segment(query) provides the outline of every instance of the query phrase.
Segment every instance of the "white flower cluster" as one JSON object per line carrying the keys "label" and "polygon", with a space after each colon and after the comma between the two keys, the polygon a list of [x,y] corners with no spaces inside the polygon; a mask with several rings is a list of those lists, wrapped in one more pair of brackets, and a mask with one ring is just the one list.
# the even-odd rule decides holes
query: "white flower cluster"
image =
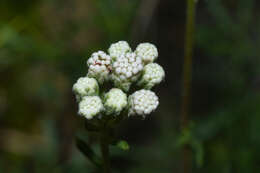
{"label": "white flower cluster", "polygon": [[73,86],[73,90],[76,95],[78,101],[80,101],[84,96],[88,96],[97,95],[98,93],[99,87],[97,82],[95,78],[82,77],[77,80],[77,81]]}
{"label": "white flower cluster", "polygon": [[87,76],[96,78],[100,83],[104,83],[103,82],[108,80],[109,79],[109,75],[111,68],[111,57],[104,52],[103,51],[99,51],[94,53],[93,53],[91,57],[88,59],[87,64],[89,66],[89,70]]}
{"label": "white flower cluster", "polygon": [[159,103],[158,98],[155,94],[155,93],[149,90],[142,89],[142,90],[137,91],[131,95],[129,97],[130,110],[129,111],[129,116],[132,115],[136,114],[144,117],[149,114],[156,109]]}
{"label": "white flower cluster", "polygon": [[112,78],[116,87],[119,87],[126,91],[128,91],[131,84],[131,82],[135,82],[137,79],[139,72],[143,70],[142,60],[138,57],[137,57],[135,53],[124,53],[126,54],[121,54],[113,64],[113,72]]}
{"label": "white flower cluster", "polygon": [[78,110],[79,115],[81,115],[87,118],[87,119],[91,119],[96,115],[100,113],[101,113],[101,112],[104,108],[103,109],[102,99],[101,101],[100,97],[96,96],[87,96],[83,98],[79,104],[79,112]]}
{"label": "white flower cluster", "polygon": [[[139,44],[133,53],[132,50],[126,41],[121,41],[111,44],[108,50],[109,55],[102,51],[94,52],[87,61],[88,69],[87,77],[79,78],[77,82],[73,86],[73,90],[79,103],[79,109],[78,113],[88,119],[91,119],[96,116],[100,118],[103,118],[102,114],[109,115],[119,115],[124,110],[128,111],[128,115],[139,115],[144,116],[150,113],[156,109],[159,103],[158,98],[155,93],[149,90],[155,85],[159,83],[164,79],[165,73],[161,66],[153,62],[158,56],[157,48],[153,44],[147,43],[143,43]],[[127,93],[130,89],[131,85],[133,85],[135,84],[140,88],[146,88],[135,92],[127,98]],[[110,83],[114,85],[110,90],[106,87],[111,85],[108,84]]]}
{"label": "white flower cluster", "polygon": [[105,102],[104,105],[106,109],[106,113],[109,114],[116,114],[116,115],[120,113],[127,105],[127,95],[121,90],[117,88],[113,88],[105,95],[104,102]]}
{"label": "white flower cluster", "polygon": [[138,85],[140,85],[147,89],[150,89],[157,84],[158,84],[164,79],[165,75],[165,73],[163,69],[159,64],[155,63],[149,63],[151,64],[147,64],[144,68],[141,80],[138,83]]}
{"label": "white flower cluster", "polygon": [[126,41],[119,41],[119,42],[111,44],[110,49],[109,47],[108,51],[111,57],[115,60],[122,54],[129,52],[131,52],[131,49],[129,45]]}
{"label": "white flower cluster", "polygon": [[149,43],[142,43],[138,45],[135,52],[137,55],[138,56],[142,59],[144,64],[152,63],[158,56],[158,52],[156,47],[153,44]]}

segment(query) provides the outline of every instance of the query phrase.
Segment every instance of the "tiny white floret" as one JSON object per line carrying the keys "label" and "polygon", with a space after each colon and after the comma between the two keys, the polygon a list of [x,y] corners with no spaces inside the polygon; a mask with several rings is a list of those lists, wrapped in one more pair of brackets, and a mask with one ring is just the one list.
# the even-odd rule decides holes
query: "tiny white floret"
{"label": "tiny white floret", "polygon": [[113,81],[115,86],[119,88],[125,90],[123,91],[128,91],[130,87],[131,83],[136,81],[140,75],[140,73],[143,69],[143,67],[142,63],[136,55],[135,53],[131,53],[127,52],[129,53],[121,54],[117,60],[113,62],[112,69],[112,73],[111,78]]}
{"label": "tiny white floret", "polygon": [[130,52],[132,51],[129,45],[126,41],[118,41],[118,42],[111,44],[111,45],[108,50],[109,54],[110,55],[112,59],[116,60],[121,54],[126,54],[124,53]]}
{"label": "tiny white floret", "polygon": [[88,96],[97,95],[98,93],[99,87],[97,82],[96,79],[92,78],[84,77],[80,77],[82,78],[79,78],[75,84],[74,84],[72,89],[75,94],[78,101],[79,101],[83,98],[81,97]]}
{"label": "tiny white floret", "polygon": [[150,43],[142,43],[138,45],[135,51],[136,55],[141,58],[144,64],[152,63],[158,56],[158,51],[155,45],[154,45]]}
{"label": "tiny white floret", "polygon": [[139,115],[144,117],[149,114],[156,109],[159,104],[158,98],[155,93],[149,90],[142,89],[133,93],[133,94],[129,96],[129,116],[134,115]]}
{"label": "tiny white floret", "polygon": [[147,89],[150,89],[157,84],[158,84],[164,79],[165,75],[165,73],[163,69],[159,64],[155,63],[150,63],[145,66],[143,72],[141,79],[138,83],[139,86],[142,86]]}
{"label": "tiny white floret", "polygon": [[118,115],[127,105],[127,95],[120,89],[116,88],[112,88],[109,92],[105,94],[105,99],[104,97],[105,102],[104,103],[105,111],[107,114],[111,114]]}
{"label": "tiny white floret", "polygon": [[79,108],[78,113],[79,115],[83,116],[88,119],[92,119],[93,117],[97,115],[102,112],[104,108],[101,100],[100,97],[96,96],[85,96],[83,98],[79,104]]}
{"label": "tiny white floret", "polygon": [[90,77],[96,78],[98,81],[98,82],[102,84],[103,82],[108,80],[109,78],[111,67],[111,60],[110,56],[106,54],[106,53],[102,51],[98,51],[98,52],[93,53],[89,59],[88,58],[87,64],[89,67],[88,73],[87,76]]}

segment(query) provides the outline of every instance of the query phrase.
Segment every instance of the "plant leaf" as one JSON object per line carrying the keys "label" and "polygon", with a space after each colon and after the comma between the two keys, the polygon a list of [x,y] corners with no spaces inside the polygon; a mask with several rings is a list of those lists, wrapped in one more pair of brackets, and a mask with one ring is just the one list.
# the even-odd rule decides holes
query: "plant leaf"
{"label": "plant leaf", "polygon": [[76,137],[76,145],[79,150],[95,165],[98,167],[101,167],[101,159],[98,157],[87,143],[78,137]]}
{"label": "plant leaf", "polygon": [[126,141],[122,140],[120,141],[115,145],[118,147],[123,150],[129,150],[130,148],[129,144],[126,142]]}

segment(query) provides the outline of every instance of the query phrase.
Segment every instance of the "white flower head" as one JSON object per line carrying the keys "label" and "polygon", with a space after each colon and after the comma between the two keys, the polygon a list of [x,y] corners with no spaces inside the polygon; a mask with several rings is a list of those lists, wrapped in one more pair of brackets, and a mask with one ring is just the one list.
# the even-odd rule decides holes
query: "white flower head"
{"label": "white flower head", "polygon": [[104,108],[101,100],[100,97],[96,96],[85,96],[79,104],[79,108],[78,113],[79,115],[83,116],[88,119],[92,119],[93,117],[97,115],[102,112]]}
{"label": "white flower head", "polygon": [[150,63],[145,66],[143,72],[141,79],[138,83],[139,86],[142,86],[147,89],[151,89],[154,85],[158,84],[164,79],[165,75],[165,73],[163,69],[159,64],[155,63]]}
{"label": "white flower head", "polygon": [[79,101],[85,96],[90,96],[97,95],[99,90],[99,87],[97,82],[96,79],[92,78],[84,77],[80,77],[82,78],[79,78],[75,84],[74,84],[72,89],[75,94],[78,101]]}
{"label": "white flower head", "polygon": [[112,88],[109,92],[105,94],[104,103],[105,110],[107,114],[113,114],[118,115],[127,105],[127,95],[120,89],[116,88]]}
{"label": "white flower head", "polygon": [[126,54],[124,53],[130,52],[132,51],[129,45],[126,41],[119,41],[116,43],[111,44],[111,45],[108,50],[109,54],[113,60],[115,60],[122,54]]}
{"label": "white flower head", "polygon": [[142,60],[144,64],[152,63],[158,56],[158,52],[156,46],[150,43],[142,43],[138,45],[135,51],[135,52]]}
{"label": "white flower head", "polygon": [[137,80],[140,73],[143,69],[143,66],[141,58],[135,55],[137,54],[133,53],[124,53],[126,54],[121,54],[113,64],[113,66],[112,64],[113,73],[111,77],[114,82],[115,86],[120,88],[124,90],[124,91],[128,91],[129,88],[131,84],[131,82],[133,82]]}
{"label": "white flower head", "polygon": [[156,109],[159,104],[158,98],[155,94],[155,93],[149,90],[142,89],[133,93],[133,94],[129,96],[129,116],[134,115],[139,115],[144,117],[149,114]]}
{"label": "white flower head", "polygon": [[87,76],[89,77],[93,77],[97,79],[100,84],[101,82],[101,84],[105,81],[109,79],[109,75],[111,68],[111,57],[104,52],[103,51],[99,51],[94,53],[93,53],[89,59],[88,58],[87,64],[89,67],[89,68]]}

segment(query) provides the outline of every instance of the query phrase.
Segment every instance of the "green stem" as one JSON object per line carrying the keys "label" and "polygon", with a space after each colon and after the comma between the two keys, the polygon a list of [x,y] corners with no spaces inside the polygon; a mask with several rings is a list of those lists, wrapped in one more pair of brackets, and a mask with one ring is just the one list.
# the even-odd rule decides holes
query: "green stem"
{"label": "green stem", "polygon": [[[187,129],[189,125],[189,121],[188,112],[190,101],[190,93],[192,77],[192,56],[193,52],[194,36],[195,15],[195,8],[196,4],[195,0],[187,0],[186,22],[186,26],[185,47],[184,61],[183,68],[183,91],[182,96],[181,117],[181,130]],[[183,149],[183,173],[186,173],[191,172],[191,152],[187,144]]]}
{"label": "green stem", "polygon": [[110,166],[109,151],[108,133],[108,130],[105,126],[104,128],[101,135],[100,144],[101,150],[103,161],[103,167],[104,173],[108,173],[112,172],[110,170]]}

